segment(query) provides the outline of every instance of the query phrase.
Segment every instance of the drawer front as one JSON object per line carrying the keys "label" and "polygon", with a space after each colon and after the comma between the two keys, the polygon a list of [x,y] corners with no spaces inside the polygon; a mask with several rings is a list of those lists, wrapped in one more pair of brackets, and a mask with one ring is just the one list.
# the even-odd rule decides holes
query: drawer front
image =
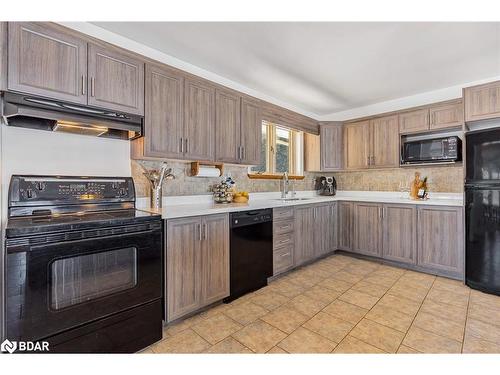
{"label": "drawer front", "polygon": [[293,265],[293,249],[294,251],[293,245],[286,246],[278,249],[274,251],[273,256],[273,271],[274,275],[276,275],[291,268]]}
{"label": "drawer front", "polygon": [[292,245],[294,242],[294,238],[293,233],[284,233],[286,234],[282,234],[274,236],[273,243],[273,249],[278,249],[276,248]]}
{"label": "drawer front", "polygon": [[274,208],[273,211],[273,220],[275,221],[287,219],[292,219],[294,215],[294,213],[293,208],[291,208],[285,207],[287,208]]}
{"label": "drawer front", "polygon": [[292,232],[293,232],[294,228],[294,220],[292,219],[289,219],[285,220],[281,220],[273,223],[273,234],[276,235]]}

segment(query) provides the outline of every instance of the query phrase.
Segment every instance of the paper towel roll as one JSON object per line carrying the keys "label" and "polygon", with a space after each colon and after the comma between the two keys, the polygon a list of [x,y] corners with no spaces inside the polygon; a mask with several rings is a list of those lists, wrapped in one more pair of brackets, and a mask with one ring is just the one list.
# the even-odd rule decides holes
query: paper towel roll
{"label": "paper towel roll", "polygon": [[200,177],[220,177],[221,175],[220,170],[214,166],[200,166],[199,169],[197,176]]}

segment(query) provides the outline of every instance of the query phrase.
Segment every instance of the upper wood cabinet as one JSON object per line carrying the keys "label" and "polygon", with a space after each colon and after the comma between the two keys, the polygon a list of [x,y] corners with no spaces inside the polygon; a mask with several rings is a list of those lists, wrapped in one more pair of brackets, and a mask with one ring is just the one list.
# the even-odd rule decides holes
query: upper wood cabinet
{"label": "upper wood cabinet", "polygon": [[217,161],[232,163],[239,163],[241,156],[241,117],[240,113],[241,109],[241,97],[239,93],[223,90],[216,90],[216,157]]}
{"label": "upper wood cabinet", "polygon": [[457,101],[435,105],[430,107],[430,130],[436,130],[448,128],[462,127],[464,123],[464,114],[463,101],[458,99]]}
{"label": "upper wood cabinet", "polygon": [[353,206],[353,236],[352,251],[355,252],[366,255],[375,256],[380,256],[382,252],[382,207],[380,204],[376,203],[355,202]]}
{"label": "upper wood cabinet", "polygon": [[241,164],[252,165],[259,165],[261,160],[262,136],[262,111],[261,104],[257,101],[242,97],[241,102]]}
{"label": "upper wood cabinet", "polygon": [[55,99],[83,104],[87,104],[87,41],[69,33],[61,32],[61,29],[50,24],[29,23],[21,22],[9,22],[8,27],[8,90],[43,96]]}
{"label": "upper wood cabinet", "polygon": [[184,103],[185,108],[184,119],[184,158],[191,160],[202,160],[213,161],[215,158],[215,87],[210,84],[211,83],[185,78]]}
{"label": "upper wood cabinet", "polygon": [[145,112],[144,137],[133,142],[133,147],[141,147],[140,143],[144,142],[144,150],[137,150],[138,155],[135,157],[142,157],[177,158],[182,157],[184,132],[183,119],[183,101],[184,77],[177,72],[166,67],[152,64],[147,64],[145,78]]}
{"label": "upper wood cabinet", "polygon": [[370,121],[371,148],[370,163],[370,167],[395,167],[399,166],[399,158],[400,152],[399,147],[400,143],[400,139],[398,131],[399,125],[397,115],[376,118]]}
{"label": "upper wood cabinet", "polygon": [[88,79],[90,95],[88,101],[89,105],[140,115],[144,114],[144,61],[134,57],[122,50],[108,45],[104,46],[89,43],[88,56]]}
{"label": "upper wood cabinet", "polygon": [[412,205],[408,205],[384,204],[382,213],[383,221],[382,258],[390,260],[405,263],[416,264],[417,242],[417,227],[416,223],[417,219],[416,208]]}
{"label": "upper wood cabinet", "polygon": [[213,215],[167,220],[166,231],[166,320],[170,322],[228,296],[230,291],[229,286],[229,223],[227,214]]}
{"label": "upper wood cabinet", "polygon": [[399,114],[399,131],[404,134],[411,133],[420,132],[429,130],[429,108],[424,108],[426,109],[422,109],[405,112]]}
{"label": "upper wood cabinet", "polygon": [[455,277],[463,277],[464,271],[464,240],[463,207],[431,206],[422,206],[417,209],[418,240],[417,264],[428,269],[437,271]]}
{"label": "upper wood cabinet", "polygon": [[343,145],[343,127],[341,123],[336,122],[334,123],[320,123],[320,136],[308,133],[304,133],[304,170],[313,172],[324,171],[337,171],[343,169],[344,150]]}
{"label": "upper wood cabinet", "polygon": [[496,81],[489,83],[466,88],[463,90],[465,107],[465,121],[472,121],[496,118],[500,117],[500,81]]}
{"label": "upper wood cabinet", "polygon": [[357,169],[368,168],[370,161],[370,125],[369,121],[361,121],[359,122],[350,123],[344,126],[344,149],[345,147],[344,155],[345,167],[348,169]]}
{"label": "upper wood cabinet", "polygon": [[259,102],[242,96],[237,92],[226,90],[217,90],[216,99],[216,160],[224,162],[252,165],[256,165],[260,163],[261,151],[262,127],[262,111]]}

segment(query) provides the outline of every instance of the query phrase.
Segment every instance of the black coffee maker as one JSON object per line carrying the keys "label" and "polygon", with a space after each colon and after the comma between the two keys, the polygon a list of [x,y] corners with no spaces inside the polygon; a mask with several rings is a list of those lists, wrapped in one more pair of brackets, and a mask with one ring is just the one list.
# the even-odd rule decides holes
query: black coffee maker
{"label": "black coffee maker", "polygon": [[330,196],[334,196],[336,193],[337,186],[335,178],[332,176],[321,176],[316,178],[315,188],[318,192],[319,195]]}

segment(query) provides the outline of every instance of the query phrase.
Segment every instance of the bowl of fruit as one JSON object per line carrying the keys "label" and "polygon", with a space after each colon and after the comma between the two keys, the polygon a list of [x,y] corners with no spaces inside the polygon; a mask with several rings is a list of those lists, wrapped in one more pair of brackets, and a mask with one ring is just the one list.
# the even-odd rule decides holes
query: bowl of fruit
{"label": "bowl of fruit", "polygon": [[241,192],[237,192],[233,193],[233,203],[247,203],[249,199],[249,193],[245,191],[239,191]]}

